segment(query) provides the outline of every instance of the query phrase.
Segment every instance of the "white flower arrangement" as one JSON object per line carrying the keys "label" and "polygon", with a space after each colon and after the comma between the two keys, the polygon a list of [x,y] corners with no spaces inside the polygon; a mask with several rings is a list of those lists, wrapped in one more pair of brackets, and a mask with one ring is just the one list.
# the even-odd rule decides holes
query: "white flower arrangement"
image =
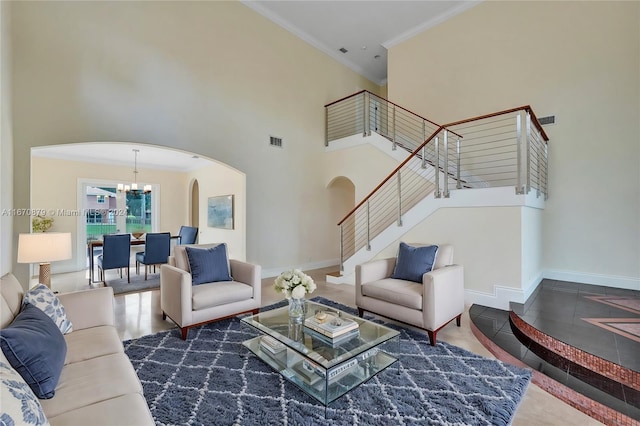
{"label": "white flower arrangement", "polygon": [[312,293],[316,288],[316,284],[312,278],[298,269],[292,269],[282,273],[275,279],[274,286],[275,290],[284,294],[287,299],[301,299],[308,293]]}

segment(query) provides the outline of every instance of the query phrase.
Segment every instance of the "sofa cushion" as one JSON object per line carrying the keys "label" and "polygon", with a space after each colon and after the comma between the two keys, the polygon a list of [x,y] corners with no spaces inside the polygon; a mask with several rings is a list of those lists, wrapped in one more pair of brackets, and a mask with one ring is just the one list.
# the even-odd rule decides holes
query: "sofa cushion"
{"label": "sofa cushion", "polygon": [[[393,304],[407,307],[412,309],[421,310],[422,306],[423,288],[422,284],[416,283],[411,281],[389,278],[362,284],[361,289],[363,295],[388,302]],[[394,317],[393,313],[377,312],[382,315],[388,314],[389,317]]]}
{"label": "sofa cushion", "polygon": [[198,310],[250,299],[253,297],[253,287],[246,284],[234,281],[227,281],[225,282],[218,282],[210,284],[204,284],[192,287],[192,306],[193,310]]}
{"label": "sofa cushion", "polygon": [[48,423],[42,407],[39,401],[33,392],[21,376],[11,366],[0,350],[0,400],[2,403],[0,419],[0,424],[5,425],[47,425]]}
{"label": "sofa cushion", "polygon": [[20,311],[21,307],[24,290],[15,276],[10,273],[8,273],[0,278],[0,292],[2,297],[0,303],[0,328],[3,328],[9,325]]}
{"label": "sofa cushion", "polygon": [[52,398],[63,367],[67,349],[65,339],[56,325],[43,311],[28,303],[7,328],[0,330],[0,347],[9,362],[25,380],[38,398],[45,399]]}
{"label": "sofa cushion", "polygon": [[138,393],[131,393],[72,410],[53,417],[49,417],[49,421],[52,426],[63,425],[65,426],[72,425],[111,426],[116,425],[133,425],[137,426],[142,425],[153,424],[152,417],[143,395]]}
{"label": "sofa cushion", "polygon": [[22,303],[23,306],[28,303],[37,307],[50,317],[58,327],[63,334],[73,331],[72,323],[67,318],[65,309],[51,289],[42,284],[38,284],[38,285],[27,291],[24,295]]}
{"label": "sofa cushion", "polygon": [[438,249],[438,246],[412,246],[400,241],[398,255],[392,278],[412,281],[422,283],[422,278],[423,274],[431,271],[433,266]]}
{"label": "sofa cushion", "polygon": [[62,371],[54,399],[40,401],[48,418],[52,418],[61,414],[130,393],[142,393],[142,387],[128,357],[123,352],[94,358],[66,365]]}
{"label": "sofa cushion", "polygon": [[192,279],[192,284],[196,285],[205,283],[225,281],[231,281],[227,255],[226,244],[220,244],[214,247],[206,248],[185,247],[189,263]]}
{"label": "sofa cushion", "polygon": [[67,344],[67,355],[65,361],[65,365],[97,357],[116,353],[120,353],[124,351],[123,345],[115,328],[111,326],[100,326],[87,329],[77,330],[64,336]]}

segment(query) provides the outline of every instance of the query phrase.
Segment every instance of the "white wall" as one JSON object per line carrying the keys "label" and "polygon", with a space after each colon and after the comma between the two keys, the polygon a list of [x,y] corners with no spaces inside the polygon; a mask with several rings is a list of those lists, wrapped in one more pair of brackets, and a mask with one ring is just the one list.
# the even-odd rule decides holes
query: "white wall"
{"label": "white wall", "polygon": [[[335,229],[325,229],[330,197],[324,179],[324,104],[363,88],[376,92],[380,88],[238,2],[59,2],[15,2],[11,7],[14,75],[13,83],[14,165],[14,205],[19,208],[29,206],[29,151],[31,147],[85,141],[107,140],[144,142],[182,149],[216,159],[246,174],[247,199],[246,258],[266,268],[306,264],[337,258],[338,250],[331,236]],[[269,148],[269,135],[283,137],[284,149]],[[28,220],[13,225],[19,233],[28,231]]]}
{"label": "white wall", "polygon": [[542,222],[543,210],[530,207],[523,207],[521,210],[521,235],[520,239],[521,243],[521,287],[523,291],[524,301],[531,295],[542,279],[543,271],[542,259],[543,255],[542,241],[543,233],[543,226]]}
{"label": "white wall", "polygon": [[358,203],[365,197],[385,178],[399,165],[399,161],[391,157],[370,144],[365,143],[360,145],[334,151],[328,151],[323,154],[325,158],[326,164],[324,168],[325,180],[328,185],[335,177],[343,176],[352,181],[355,187],[355,202]]}
{"label": "white wall", "polygon": [[390,100],[440,122],[448,122],[530,103],[538,116],[556,114],[557,124],[546,129],[550,137],[549,198],[542,216],[542,263],[546,275],[557,278],[640,289],[640,143],[640,2],[485,2],[389,50],[388,91]]}
{"label": "white wall", "polygon": [[[189,173],[189,180],[197,179],[199,190],[199,233],[198,242],[202,244],[227,242],[230,258],[246,261],[246,175],[223,164],[214,164],[208,167],[204,167]],[[234,195],[234,226],[233,230],[209,227],[207,221],[208,198],[222,195]]]}
{"label": "white wall", "polygon": [[[10,2],[0,2],[0,92],[0,210],[13,208],[13,144],[11,114],[11,63]],[[13,248],[13,220],[11,214],[1,214],[0,219],[0,260],[0,276],[12,270]]]}
{"label": "white wall", "polygon": [[454,262],[463,265],[465,270],[465,290],[478,296],[473,300],[477,302],[486,297],[485,305],[499,307],[496,297],[496,287],[509,289],[515,295],[522,294],[521,283],[521,247],[520,228],[522,207],[513,207],[490,207],[446,208],[439,209],[426,220],[409,231],[401,238],[391,244],[375,257],[384,258],[397,256],[399,242],[430,244],[450,244],[454,246]]}
{"label": "white wall", "polygon": [[[78,204],[77,188],[79,180],[92,180],[118,182],[129,181],[132,175],[130,166],[81,162],[33,156],[31,160],[31,208],[57,212],[50,216],[55,219],[51,232],[68,232],[72,233],[73,259],[52,263],[52,273],[66,272],[85,269],[86,243],[78,240],[78,220],[84,222],[84,216],[70,216],[57,214],[58,210],[80,211],[83,207]],[[179,227],[187,221],[188,213],[188,173],[144,168],[139,168],[138,182],[157,184],[160,191],[154,195],[160,198],[158,231],[177,234]]]}

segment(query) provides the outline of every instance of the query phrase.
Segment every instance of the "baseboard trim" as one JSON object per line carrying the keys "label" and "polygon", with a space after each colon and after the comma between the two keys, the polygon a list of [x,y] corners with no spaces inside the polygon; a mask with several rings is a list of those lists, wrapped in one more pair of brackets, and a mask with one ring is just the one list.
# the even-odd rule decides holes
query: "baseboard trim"
{"label": "baseboard trim", "polygon": [[561,281],[565,281],[596,285],[608,287],[619,288],[631,290],[640,290],[640,278],[598,274],[584,273],[573,271],[559,270],[555,270],[545,270],[543,273],[543,278]]}
{"label": "baseboard trim", "polygon": [[524,304],[533,295],[543,279],[547,279],[616,288],[640,291],[640,278],[583,273],[571,271],[555,270],[545,270],[529,282],[527,288],[521,289],[499,285],[494,285],[494,291],[491,293],[468,289],[465,290],[465,303],[469,305],[475,304],[505,310],[510,310],[510,302]]}
{"label": "baseboard trim", "polygon": [[465,289],[465,304],[470,305],[475,304],[503,310],[510,310],[510,302],[524,303],[524,290],[497,285],[495,285],[493,294],[475,290]]}
{"label": "baseboard trim", "polygon": [[540,272],[536,277],[529,281],[528,286],[524,289],[523,294],[523,301],[521,302],[516,302],[519,303],[526,303],[526,301],[530,298],[532,294],[534,294],[543,279],[543,272]]}

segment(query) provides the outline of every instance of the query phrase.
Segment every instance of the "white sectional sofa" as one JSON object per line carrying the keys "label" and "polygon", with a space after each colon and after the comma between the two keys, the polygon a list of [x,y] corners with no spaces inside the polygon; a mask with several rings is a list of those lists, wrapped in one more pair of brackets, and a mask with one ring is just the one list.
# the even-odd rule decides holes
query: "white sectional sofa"
{"label": "white sectional sofa", "polygon": [[[52,398],[39,400],[47,420],[52,425],[151,425],[155,424],[144,397],[141,384],[129,359],[124,353],[124,349],[114,325],[114,306],[113,289],[106,287],[57,295],[65,309],[67,317],[73,325],[73,331],[64,335],[67,348],[66,356],[59,380]],[[0,328],[8,327],[20,311],[24,292],[18,280],[11,273],[1,277],[0,288]]]}

